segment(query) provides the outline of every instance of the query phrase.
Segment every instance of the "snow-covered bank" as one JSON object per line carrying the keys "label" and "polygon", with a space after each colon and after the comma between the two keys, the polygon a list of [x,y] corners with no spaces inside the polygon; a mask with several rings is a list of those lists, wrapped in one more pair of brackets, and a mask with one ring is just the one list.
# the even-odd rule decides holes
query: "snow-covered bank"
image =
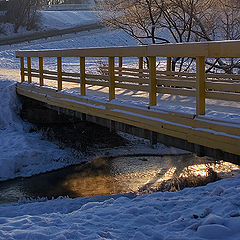
{"label": "snow-covered bank", "polygon": [[41,28],[46,29],[61,29],[70,28],[78,25],[82,25],[91,24],[99,22],[99,19],[97,15],[97,12],[93,11],[40,11],[42,24]]}
{"label": "snow-covered bank", "polygon": [[138,196],[131,199],[122,196],[106,197],[102,196],[91,198],[63,199],[61,198],[54,200],[43,202],[23,203],[0,206],[0,238],[8,240],[31,239],[56,239],[60,240],[71,239],[131,239],[186,240],[190,239],[193,240],[214,239],[235,240],[240,239],[240,212],[239,208],[240,202],[240,175],[234,179],[227,179],[217,182],[209,184],[205,187],[191,188],[175,193],[156,193],[149,195]]}
{"label": "snow-covered bank", "polygon": [[41,133],[30,133],[29,130],[31,125],[22,121],[19,115],[19,111],[21,106],[16,94],[15,86],[16,82],[8,80],[0,79],[0,122],[0,180],[3,180],[20,176],[30,176],[37,173],[65,166],[66,164],[70,164],[73,160],[73,156],[70,151],[58,149],[60,148],[52,143],[41,139]]}
{"label": "snow-covered bank", "polygon": [[56,29],[64,29],[71,28],[77,26],[92,24],[99,22],[99,18],[96,11],[82,11],[84,10],[78,11],[42,11],[42,10],[38,12],[39,16],[39,18],[38,29],[34,29],[30,31],[27,31],[25,27],[20,27],[17,33],[14,33],[14,25],[10,23],[2,24],[0,24],[1,30],[2,28],[3,33],[0,33],[0,38],[9,37],[15,37],[21,35],[38,32],[38,31],[42,31]]}

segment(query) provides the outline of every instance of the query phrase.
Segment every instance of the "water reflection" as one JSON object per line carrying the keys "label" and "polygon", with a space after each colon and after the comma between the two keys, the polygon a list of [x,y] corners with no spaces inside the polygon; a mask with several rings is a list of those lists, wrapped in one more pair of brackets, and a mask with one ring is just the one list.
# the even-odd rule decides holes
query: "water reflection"
{"label": "water reflection", "polygon": [[[208,176],[208,169],[211,168],[216,172],[219,173],[230,173],[231,171],[238,170],[240,166],[228,162],[220,161],[219,162],[203,164],[201,164],[189,166],[184,169],[180,175],[180,177],[186,177],[190,175],[199,176],[199,175],[205,177],[203,176]],[[226,174],[224,174],[227,176],[230,176]]]}
{"label": "water reflection", "polygon": [[64,169],[28,178],[17,179],[4,182],[0,182],[0,203],[11,202],[15,202],[20,198],[24,197],[31,198],[44,197],[53,198],[60,196],[79,197],[134,192],[147,185],[153,187],[158,185],[161,181],[170,179],[175,176],[181,176],[196,175],[206,176],[210,167],[218,173],[228,173],[234,170],[240,170],[240,166],[231,163],[220,161],[216,161],[206,157],[202,158],[187,154],[189,155],[165,156],[134,156],[111,158],[97,158],[90,164],[84,164],[76,166],[72,166]]}

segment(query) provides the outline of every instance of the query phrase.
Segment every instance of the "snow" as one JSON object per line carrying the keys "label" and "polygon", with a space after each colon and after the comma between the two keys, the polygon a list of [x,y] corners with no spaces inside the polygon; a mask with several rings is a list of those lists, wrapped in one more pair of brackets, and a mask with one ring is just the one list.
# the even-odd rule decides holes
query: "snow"
{"label": "snow", "polygon": [[[187,96],[179,96],[167,94],[157,94],[157,105],[149,107],[149,98],[148,93],[140,91],[135,91],[117,88],[115,91],[116,99],[112,100],[110,103],[128,107],[129,106],[137,107],[142,107],[146,109],[151,109],[151,111],[163,112],[167,113],[185,114],[195,116],[196,114],[196,98]],[[230,125],[238,125],[240,121],[240,102],[225,101],[219,100],[206,99],[206,114],[200,118],[202,119],[211,120],[216,120],[225,124]],[[93,99],[107,103],[109,98],[108,87],[88,86],[87,90],[87,94],[88,98]],[[79,94],[79,89],[71,84],[65,84],[63,92],[68,94],[75,95]],[[48,82],[49,87],[54,87],[57,85],[52,82]]]}
{"label": "snow", "polygon": [[[123,32],[118,30],[113,31],[109,31],[105,29],[91,31],[81,32],[77,34],[67,35],[60,37],[49,38],[44,41],[40,40],[33,41],[29,43],[25,43],[17,44],[9,46],[0,46],[0,59],[1,63],[0,67],[8,69],[19,69],[19,59],[15,58],[15,50],[29,50],[52,49],[59,49],[95,47],[114,46],[121,46],[136,45],[136,42]],[[63,68],[66,72],[68,70],[75,71],[79,71],[79,58],[63,58]],[[44,58],[44,65],[48,70],[56,69],[56,59],[50,58]],[[98,59],[89,59],[88,66],[95,65]],[[38,67],[38,60],[36,57],[32,62],[33,67]]]}
{"label": "snow", "polygon": [[52,143],[41,139],[41,133],[31,133],[29,132],[31,125],[22,121],[19,115],[19,111],[21,106],[16,94],[15,82],[8,80],[0,79],[0,94],[1,98],[0,107],[0,153],[1,151],[0,160],[0,180],[3,180],[20,176],[28,176],[49,170],[62,167],[73,162],[73,154],[67,150],[66,151],[59,149],[59,147]]}
{"label": "snow", "polygon": [[[193,240],[214,239],[235,240],[240,239],[240,175],[232,179],[226,179],[197,188],[188,188],[176,193],[167,192],[163,193],[146,194],[141,196],[130,195],[113,195],[71,199],[61,197],[54,200],[39,199],[33,200],[23,199],[16,204],[0,204],[0,239],[8,240],[31,239],[130,239]],[[86,33],[53,38],[47,40],[0,47],[0,110],[0,180],[12,178],[19,176],[27,176],[91,159],[93,156],[88,157],[69,149],[62,150],[55,144],[42,139],[40,133],[33,133],[29,132],[31,125],[22,121],[19,115],[20,103],[15,92],[15,84],[18,77],[19,60],[14,58],[15,50],[24,49],[69,48],[101,46],[134,45],[134,41],[120,31],[105,32],[99,31],[90,31],[91,37]],[[214,110],[216,102],[212,101],[208,104],[213,106],[205,120],[210,120],[220,116],[227,121],[231,118],[235,122],[239,124],[239,107],[223,102]],[[138,144],[127,148],[107,150],[109,154],[134,153],[164,153],[179,152],[179,150],[160,145],[155,149],[149,148],[143,140]],[[166,95],[161,97],[168,100],[161,107],[157,106],[155,110],[179,110],[179,103],[181,103],[181,110],[190,113],[194,110],[192,98],[185,98],[174,99]],[[131,104],[147,103],[146,96],[131,91],[126,94],[125,101],[117,99],[115,103],[126,104],[129,97],[136,96],[136,100]],[[76,71],[80,64],[70,58],[65,67]],[[48,58],[46,63],[53,69],[57,63]],[[72,94],[77,94],[72,89],[64,90]],[[103,102],[106,96],[102,92],[101,98]],[[230,114],[224,112],[226,105]],[[104,154],[104,150],[96,153],[94,154]],[[33,65],[37,64],[36,59]]]}
{"label": "snow", "polygon": [[61,29],[70,28],[78,25],[82,25],[93,24],[99,22],[99,19],[97,15],[97,12],[93,11],[40,11],[41,15],[41,20],[44,24],[40,28],[47,29]]}
{"label": "snow", "polygon": [[[99,22],[99,18],[96,11],[83,11],[85,10],[77,11],[46,11],[40,10],[42,11],[38,11],[40,19],[39,29],[38,30],[45,31],[43,30],[60,29],[72,28],[78,26],[92,24]],[[6,24],[0,24],[0,25],[4,31],[4,35],[0,34],[1,38],[12,36],[12,37],[36,32],[37,30],[35,30],[27,31],[25,27],[20,27],[18,31],[18,33],[14,33],[14,29],[13,24],[8,23]]]}

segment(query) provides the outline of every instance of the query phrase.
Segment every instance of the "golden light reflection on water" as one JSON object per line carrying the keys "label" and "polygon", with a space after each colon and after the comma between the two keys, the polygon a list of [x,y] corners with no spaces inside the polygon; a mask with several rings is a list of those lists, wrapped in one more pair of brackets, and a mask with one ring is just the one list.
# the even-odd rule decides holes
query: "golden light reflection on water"
{"label": "golden light reflection on water", "polygon": [[[185,156],[184,160],[178,156],[166,157],[153,157],[151,156],[143,158],[138,157],[116,158],[114,160],[108,161],[104,168],[94,169],[90,167],[82,173],[73,174],[66,179],[63,184],[63,187],[68,189],[72,192],[74,196],[90,196],[106,194],[113,194],[130,192],[134,192],[146,186],[156,187],[161,182],[169,179],[175,176],[181,176],[185,177],[191,175],[207,176],[208,169],[211,168],[218,173],[223,172],[229,172],[233,170],[240,170],[240,166],[230,163],[221,161],[215,162],[208,158],[200,158],[190,155],[192,156]],[[199,162],[199,164],[195,164],[193,163]]]}
{"label": "golden light reflection on water", "polygon": [[190,175],[199,176],[204,176],[202,177],[208,176],[208,169],[211,168],[216,172],[219,173],[226,173],[230,172],[234,170],[240,170],[240,166],[227,162],[221,161],[218,163],[213,163],[194,165],[186,167],[180,175],[180,177],[186,177]]}

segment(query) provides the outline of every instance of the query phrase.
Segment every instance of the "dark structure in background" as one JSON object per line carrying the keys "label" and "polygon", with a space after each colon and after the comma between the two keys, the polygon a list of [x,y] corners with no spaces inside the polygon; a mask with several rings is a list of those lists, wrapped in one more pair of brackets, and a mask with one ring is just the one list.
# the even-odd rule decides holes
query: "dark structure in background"
{"label": "dark structure in background", "polygon": [[8,1],[4,0],[0,0],[0,11],[6,11],[8,6]]}

